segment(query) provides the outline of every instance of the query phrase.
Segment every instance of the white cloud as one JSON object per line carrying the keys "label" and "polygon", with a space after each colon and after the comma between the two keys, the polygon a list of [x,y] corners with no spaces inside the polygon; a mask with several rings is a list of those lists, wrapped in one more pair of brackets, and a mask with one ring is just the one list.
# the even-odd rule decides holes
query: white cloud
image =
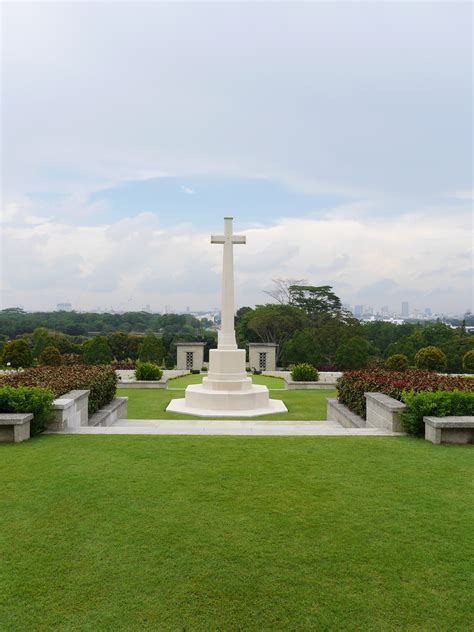
{"label": "white cloud", "polygon": [[[468,280],[470,244],[469,215],[423,216],[412,214],[370,222],[344,217],[317,219],[284,219],[270,226],[253,227],[246,230],[247,245],[235,248],[237,300],[239,305],[266,302],[264,291],[276,277],[307,278],[313,284],[332,284],[344,302],[374,301],[378,294],[381,304],[415,297],[419,307],[429,306],[447,311],[461,311],[470,306],[470,286]],[[219,292],[221,257],[220,248],[210,244],[208,235],[189,224],[164,229],[156,215],[145,213],[100,226],[75,226],[51,222],[34,225],[5,226],[4,306],[23,304],[30,308],[53,308],[60,297],[65,297],[77,307],[116,306],[140,307],[148,302],[154,309],[163,309],[166,303],[176,309],[201,309],[220,304]],[[433,257],[444,264],[433,274]]]}

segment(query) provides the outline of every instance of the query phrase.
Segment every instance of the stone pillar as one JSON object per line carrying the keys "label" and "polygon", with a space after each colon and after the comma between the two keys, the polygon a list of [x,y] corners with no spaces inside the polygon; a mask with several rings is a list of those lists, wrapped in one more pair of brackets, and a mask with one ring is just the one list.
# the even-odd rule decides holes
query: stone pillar
{"label": "stone pillar", "polygon": [[274,343],[248,343],[249,351],[249,368],[265,371],[276,371],[276,350],[278,345]]}
{"label": "stone pillar", "polygon": [[176,342],[177,352],[177,369],[182,370],[202,370],[203,363],[205,342]]}

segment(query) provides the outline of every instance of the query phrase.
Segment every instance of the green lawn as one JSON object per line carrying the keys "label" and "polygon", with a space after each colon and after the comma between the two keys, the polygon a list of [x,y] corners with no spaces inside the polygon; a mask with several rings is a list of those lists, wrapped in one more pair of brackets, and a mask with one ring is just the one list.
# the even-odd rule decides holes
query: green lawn
{"label": "green lawn", "polygon": [[[270,396],[275,399],[283,399],[289,412],[263,416],[258,419],[276,420],[280,419],[297,420],[326,420],[326,397],[336,397],[336,391],[332,389],[323,390],[311,390],[305,391],[293,390],[271,391]],[[129,396],[128,407],[128,418],[133,419],[191,419],[196,417],[174,413],[167,413],[165,409],[171,399],[184,397],[184,390],[178,391],[159,389],[135,389],[118,388],[118,396]]]}
{"label": "green lawn", "polygon": [[2,631],[114,631],[118,630],[201,631],[315,630],[320,631],[468,631],[472,630],[473,448],[438,446],[410,438],[85,436],[45,436],[17,445],[0,445],[0,627]]}
{"label": "green lawn", "polygon": [[[190,384],[197,384],[201,383],[203,378],[207,376],[206,372],[199,374],[189,374],[168,380],[168,388],[185,388]],[[285,384],[282,378],[260,375],[253,375],[249,374],[248,377],[251,377],[254,384],[266,385],[270,389],[285,389]]]}

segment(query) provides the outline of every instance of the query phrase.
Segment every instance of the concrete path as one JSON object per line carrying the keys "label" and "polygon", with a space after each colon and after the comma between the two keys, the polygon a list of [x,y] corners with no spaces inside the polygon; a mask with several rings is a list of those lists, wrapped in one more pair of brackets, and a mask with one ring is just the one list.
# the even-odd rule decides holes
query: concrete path
{"label": "concrete path", "polygon": [[129,434],[162,435],[229,435],[252,436],[401,436],[400,434],[380,429],[366,428],[345,428],[335,421],[295,421],[215,420],[155,420],[121,419],[106,427],[92,427],[84,426],[65,429],[59,433],[64,434],[81,434],[106,435]]}

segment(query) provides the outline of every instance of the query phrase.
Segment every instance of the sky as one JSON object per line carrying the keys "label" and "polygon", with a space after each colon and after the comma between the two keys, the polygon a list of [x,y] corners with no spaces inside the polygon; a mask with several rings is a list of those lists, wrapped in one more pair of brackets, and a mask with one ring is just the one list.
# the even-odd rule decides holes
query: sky
{"label": "sky", "polygon": [[70,301],[77,310],[94,308],[202,310],[220,305],[221,247],[210,244],[209,235],[222,232],[223,216],[234,215],[236,231],[247,235],[247,245],[235,248],[236,305],[262,304],[274,278],[305,279],[313,285],[332,285],[344,303],[399,308],[401,301],[442,313],[461,313],[472,308],[472,221],[473,217],[472,150],[472,4],[467,2],[349,2],[233,3],[77,2],[6,2],[2,4],[1,165],[1,308],[20,305],[27,309],[54,309],[57,303]]}

